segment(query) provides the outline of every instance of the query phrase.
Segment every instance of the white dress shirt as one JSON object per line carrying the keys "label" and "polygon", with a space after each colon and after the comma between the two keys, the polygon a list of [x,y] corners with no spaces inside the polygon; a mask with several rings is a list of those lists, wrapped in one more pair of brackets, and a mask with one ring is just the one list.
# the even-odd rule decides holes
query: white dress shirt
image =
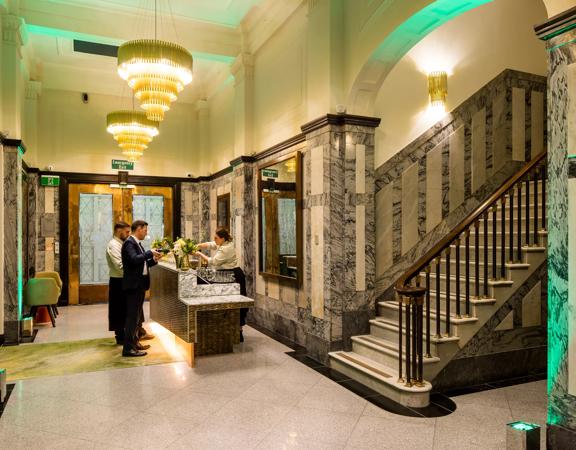
{"label": "white dress shirt", "polygon": [[109,274],[110,278],[123,278],[123,269],[121,253],[123,242],[121,239],[115,236],[107,245],[106,253],[106,257],[109,270]]}
{"label": "white dress shirt", "polygon": [[219,269],[233,269],[238,266],[238,263],[235,248],[232,242],[228,241],[222,244],[221,246],[217,246],[216,242],[210,242],[208,248],[211,250],[216,250],[215,256],[208,258],[208,263],[213,266]]}

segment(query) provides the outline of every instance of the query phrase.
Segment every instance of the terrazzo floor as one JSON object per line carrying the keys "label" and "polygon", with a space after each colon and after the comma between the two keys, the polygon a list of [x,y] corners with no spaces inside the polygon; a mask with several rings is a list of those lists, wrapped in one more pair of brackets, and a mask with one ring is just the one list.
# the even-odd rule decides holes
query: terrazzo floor
{"label": "terrazzo floor", "polygon": [[526,420],[544,425],[546,417],[546,381],[539,381],[453,397],[458,409],[450,415],[434,418],[418,418],[399,416],[378,407],[288,355],[291,349],[248,326],[245,330],[246,342],[238,346],[233,354],[198,358],[196,369],[190,369],[184,362],[32,379],[17,381],[0,421],[0,448],[13,449],[50,448],[67,449],[162,448],[185,449],[233,449],[237,448],[280,449],[498,449],[506,447],[506,423],[516,420]]}

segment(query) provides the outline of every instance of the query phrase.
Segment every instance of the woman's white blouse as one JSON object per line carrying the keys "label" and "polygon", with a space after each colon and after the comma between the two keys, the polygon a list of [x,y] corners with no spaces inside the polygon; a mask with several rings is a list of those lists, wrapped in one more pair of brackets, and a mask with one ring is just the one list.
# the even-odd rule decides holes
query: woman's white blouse
{"label": "woman's white blouse", "polygon": [[235,248],[232,242],[226,242],[219,247],[215,242],[209,242],[209,250],[216,250],[215,256],[208,258],[208,263],[213,266],[220,269],[232,269],[238,267],[238,263]]}

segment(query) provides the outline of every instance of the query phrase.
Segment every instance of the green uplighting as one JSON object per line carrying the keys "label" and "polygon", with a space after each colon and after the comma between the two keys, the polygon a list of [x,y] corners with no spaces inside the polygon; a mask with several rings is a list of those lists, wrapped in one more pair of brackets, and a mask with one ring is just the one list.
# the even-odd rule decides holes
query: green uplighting
{"label": "green uplighting", "polygon": [[527,423],[527,422],[518,421],[518,422],[509,423],[508,426],[516,430],[523,431],[529,431],[540,428],[540,426],[536,424]]}
{"label": "green uplighting", "polygon": [[23,202],[22,179],[22,164],[23,148],[19,146],[18,150],[19,154],[19,162],[18,167],[19,167],[17,179],[17,290],[18,312],[18,320],[22,320],[23,304],[23,251],[22,232],[23,228],[22,219]]}

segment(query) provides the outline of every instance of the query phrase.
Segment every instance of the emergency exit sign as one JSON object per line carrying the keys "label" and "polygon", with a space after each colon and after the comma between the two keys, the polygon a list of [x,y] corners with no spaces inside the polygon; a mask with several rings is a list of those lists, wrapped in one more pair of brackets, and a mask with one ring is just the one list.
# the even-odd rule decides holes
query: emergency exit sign
{"label": "emergency exit sign", "polygon": [[274,169],[263,169],[262,172],[263,177],[266,178],[278,178],[278,170]]}
{"label": "emergency exit sign", "polygon": [[117,170],[134,170],[134,163],[129,161],[123,160],[112,159],[112,169]]}
{"label": "emergency exit sign", "polygon": [[60,185],[60,178],[59,176],[47,175],[41,175],[40,182],[40,186],[45,186],[56,187]]}

